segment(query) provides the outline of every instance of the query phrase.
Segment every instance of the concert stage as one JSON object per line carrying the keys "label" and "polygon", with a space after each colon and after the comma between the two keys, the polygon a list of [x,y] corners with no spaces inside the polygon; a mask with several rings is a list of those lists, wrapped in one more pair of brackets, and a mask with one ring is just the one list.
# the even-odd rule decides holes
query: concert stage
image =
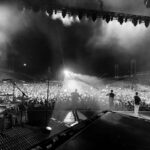
{"label": "concert stage", "polygon": [[65,124],[61,123],[56,120],[50,120],[49,125],[51,126],[52,130],[50,134],[48,135],[43,133],[41,129],[36,127],[32,127],[28,125],[25,124],[24,127],[18,127],[20,126],[13,128],[9,129],[3,132],[3,134],[0,134],[0,150],[25,150],[29,149],[34,145],[39,143],[48,138],[49,138],[55,134],[56,134],[66,129],[67,129],[67,125],[66,127]]}
{"label": "concert stage", "polygon": [[150,148],[150,124],[149,120],[147,120],[145,116],[144,120],[142,117],[138,118],[128,114],[129,113],[117,112],[106,112],[106,113],[102,115],[85,128],[62,145],[56,149],[59,150],[75,150],[80,149],[84,150],[99,149],[103,149],[108,150],[106,149],[125,150],[129,149],[136,150],[149,150]]}
{"label": "concert stage", "polygon": [[133,111],[116,111],[117,113],[121,113],[120,114],[129,116],[138,118],[139,119],[144,119],[148,121],[150,121],[150,112],[148,111],[140,111],[138,116],[135,116]]}
{"label": "concert stage", "polygon": [[[36,145],[35,147],[40,146],[41,150],[45,150],[45,148],[50,149],[47,145],[43,144],[43,142],[51,146],[52,149],[61,150],[75,150],[80,149],[84,150],[99,149],[103,149],[108,150],[106,149],[125,150],[129,149],[140,150],[150,150],[150,121],[149,112],[141,112],[140,117],[135,117],[132,112],[117,112],[105,111],[100,113],[93,119],[91,118],[80,122],[76,125],[68,128],[64,123],[56,120],[53,117],[49,123],[49,126],[52,127],[52,131],[50,135],[45,135],[38,129],[33,129],[28,126],[23,127],[25,128],[20,127],[14,128],[4,132],[4,136],[0,135],[0,140],[3,142],[0,146],[1,150],[3,148],[4,150],[8,148],[12,150],[20,150],[18,149],[24,150],[32,148]],[[7,146],[5,149],[5,144]],[[83,116],[79,113],[82,117]]]}

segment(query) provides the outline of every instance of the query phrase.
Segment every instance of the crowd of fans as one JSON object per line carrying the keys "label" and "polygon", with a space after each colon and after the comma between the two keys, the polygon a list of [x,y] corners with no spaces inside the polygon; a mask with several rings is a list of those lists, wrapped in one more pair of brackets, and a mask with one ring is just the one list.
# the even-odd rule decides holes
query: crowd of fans
{"label": "crowd of fans", "polygon": [[[51,114],[58,119],[58,112],[66,110],[72,110],[75,106],[78,110],[85,111],[89,110],[94,111],[98,111],[105,110],[109,108],[109,102],[107,94],[113,89],[115,95],[114,100],[114,109],[120,111],[133,111],[134,103],[134,98],[135,91],[138,91],[142,102],[140,106],[140,110],[150,110],[150,91],[148,86],[136,85],[133,90],[129,85],[124,83],[110,84],[100,86],[96,88],[89,85],[84,85],[80,91],[81,88],[75,87],[75,89],[70,89],[63,85],[63,82],[50,82],[49,87],[49,94],[47,90],[48,86],[47,82],[35,83],[23,83],[25,82],[16,83],[21,90],[21,91],[11,83],[7,82],[0,82],[0,102],[1,108],[6,106],[7,107],[5,115],[8,117],[12,118],[12,125],[17,123],[21,124],[28,120],[27,115],[27,111],[38,110],[51,110]],[[79,94],[79,98],[75,105],[72,101],[72,93],[76,88]],[[21,92],[23,91],[27,97]]]}
{"label": "crowd of fans", "polygon": [[[17,83],[17,85],[28,97],[24,96],[22,92],[15,87],[15,90],[12,84],[8,82],[4,82],[6,83],[0,83],[0,102],[3,103],[7,103],[12,102],[14,98],[16,101],[20,102],[24,99],[28,105],[33,106],[33,104],[37,106],[39,105],[44,106],[44,104],[49,105],[47,104],[53,102],[57,103],[56,108],[60,108],[62,109],[67,107],[67,108],[71,107],[71,93],[76,89],[78,89],[78,87],[74,87],[76,88],[70,90],[70,89],[63,86],[63,83],[57,82],[50,82],[49,91],[47,94],[47,90],[48,86],[46,82],[44,84],[43,82],[39,83]],[[115,84],[111,83],[113,84],[109,84],[101,86],[101,85],[97,88],[86,86],[82,87],[82,91],[79,89],[78,91],[80,95],[80,98],[78,102],[78,108],[81,109],[89,109],[87,108],[96,109],[107,109],[108,105],[108,97],[106,96],[110,91],[112,88],[115,94],[114,104],[115,104],[117,110],[131,110],[133,106],[133,98],[136,90],[137,91],[138,91],[140,95],[142,102],[142,107],[145,107],[145,109],[149,109],[150,101],[150,91],[148,86],[136,85],[135,89],[131,89],[128,85],[124,83],[119,83]],[[14,97],[13,96],[13,89],[14,91]]]}

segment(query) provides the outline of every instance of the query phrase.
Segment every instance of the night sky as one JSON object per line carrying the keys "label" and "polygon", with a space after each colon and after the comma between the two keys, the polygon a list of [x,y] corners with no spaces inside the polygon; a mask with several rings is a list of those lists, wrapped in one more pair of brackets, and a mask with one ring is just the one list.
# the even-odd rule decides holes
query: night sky
{"label": "night sky", "polygon": [[[35,77],[39,76],[44,77],[47,73],[48,68],[50,67],[53,75],[56,75],[64,66],[72,70],[72,71],[90,75],[103,76],[114,76],[114,68],[115,64],[119,64],[119,75],[130,74],[130,62],[134,59],[137,63],[137,71],[141,72],[150,70],[150,43],[150,27],[146,28],[143,24],[134,27],[131,22],[121,25],[116,20],[108,24],[100,19],[95,22],[83,20],[80,22],[74,22],[69,25],[67,25],[59,19],[53,19],[43,14],[30,11],[20,12],[15,6],[3,5],[0,7],[0,47],[1,67],[23,73]],[[111,0],[106,0],[105,5],[107,9],[112,10],[142,14],[148,15],[150,11],[145,8],[144,3],[135,3],[135,0],[131,0],[129,8],[129,3],[121,2],[117,0],[112,1],[119,5],[114,5]],[[75,0],[71,3],[66,0],[65,1],[57,0],[57,2],[64,5],[85,6],[89,6],[93,7],[97,6],[97,0],[93,0],[92,6],[89,0],[84,0],[81,4],[79,1]],[[142,6],[135,9],[134,5],[138,5]]]}

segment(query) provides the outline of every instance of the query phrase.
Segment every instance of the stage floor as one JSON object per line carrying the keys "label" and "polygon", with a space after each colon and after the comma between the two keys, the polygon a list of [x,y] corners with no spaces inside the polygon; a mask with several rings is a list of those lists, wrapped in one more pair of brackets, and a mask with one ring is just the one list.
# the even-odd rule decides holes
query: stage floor
{"label": "stage floor", "polygon": [[114,111],[123,115],[126,115],[138,118],[142,119],[146,119],[146,120],[150,121],[150,111],[140,111],[138,116],[135,116],[134,112],[132,111]]}
{"label": "stage floor", "polygon": [[31,127],[31,126],[25,124],[24,127],[15,127],[4,131],[3,134],[0,134],[0,150],[25,150],[29,149],[34,145],[35,145],[52,136],[66,129],[67,129],[67,125],[66,127],[63,123],[56,121],[58,120],[50,120],[49,124],[52,129],[51,134],[49,135],[44,134],[40,129],[40,128],[35,127]]}
{"label": "stage floor", "polygon": [[[87,150],[96,149],[100,149],[111,150],[109,149],[122,150],[132,149],[137,150],[149,150],[150,148],[150,131],[149,112],[140,112],[141,116],[139,117],[135,117],[133,113],[133,112],[108,112],[101,116],[96,120],[91,123],[91,124],[81,131],[76,135],[59,147],[58,146],[57,150],[72,150],[83,149]],[[147,117],[148,115],[148,120],[146,119]]]}

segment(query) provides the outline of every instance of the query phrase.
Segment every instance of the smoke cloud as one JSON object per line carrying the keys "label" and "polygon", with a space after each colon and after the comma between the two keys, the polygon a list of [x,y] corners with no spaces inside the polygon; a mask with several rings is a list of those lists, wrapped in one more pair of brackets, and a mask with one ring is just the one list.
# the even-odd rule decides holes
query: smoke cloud
{"label": "smoke cloud", "polygon": [[24,22],[23,23],[22,16],[24,14],[20,14],[15,7],[16,7],[15,5],[13,6],[2,4],[0,6],[0,47],[1,67],[5,66],[6,65],[5,62],[6,58],[7,60],[7,55],[10,44],[11,46],[11,41],[15,34],[19,32],[23,29],[22,26],[22,25]]}
{"label": "smoke cloud", "polygon": [[[77,18],[76,22],[73,18],[66,18],[63,21],[62,16],[53,16],[52,19],[48,16],[26,10],[22,12],[18,10],[16,5],[0,5],[0,56],[2,56],[3,60],[10,60],[8,61],[3,61],[11,64],[10,58],[16,57],[21,59],[15,64],[23,63],[26,59],[31,65],[31,70],[38,71],[40,68],[45,67],[41,71],[46,71],[46,67],[51,66],[51,60],[55,66],[52,68],[57,68],[62,63],[62,59],[64,59],[64,65],[68,65],[70,67],[78,68],[79,73],[81,69],[83,74],[96,72],[99,76],[102,74],[112,74],[114,71],[114,64],[116,63],[120,64],[120,68],[128,70],[129,62],[131,58],[137,59],[139,68],[145,68],[142,66],[150,66],[149,61],[150,54],[149,49],[150,36],[149,35],[150,29],[145,27],[144,24],[138,25],[135,28],[130,21],[120,26],[116,19],[108,24],[100,20],[95,23],[88,21],[79,21]],[[109,10],[140,14],[147,14],[150,12],[145,7],[143,1],[137,0],[124,1],[122,0],[103,0],[104,4],[104,9]],[[98,9],[98,0],[83,0],[82,2],[79,0],[57,0],[60,4],[72,7],[82,7]],[[32,59],[28,57],[32,55]],[[61,22],[58,18],[64,22]]]}
{"label": "smoke cloud", "polygon": [[[17,4],[0,4],[0,68],[6,68],[17,71],[26,73],[27,74],[36,74],[41,73],[45,71],[47,72],[47,67],[51,67],[52,72],[56,70],[52,68],[58,68],[62,60],[62,56],[61,52],[63,35],[62,29],[63,27],[61,22],[57,20],[53,21],[48,17],[44,14],[40,12],[36,13],[31,10],[26,10],[20,11]],[[28,63],[27,64],[26,70],[23,66],[24,63]],[[51,65],[54,64],[54,66]]]}
{"label": "smoke cloud", "polygon": [[117,45],[115,46],[118,50],[122,51],[127,50],[127,51],[132,53],[135,49],[136,51],[138,46],[142,44],[149,29],[148,29],[143,25],[145,24],[137,25],[136,27],[130,22],[125,23],[122,25],[116,20],[113,21],[107,24],[105,21],[98,22],[93,29],[93,36],[90,38],[89,43],[91,45],[96,48],[105,47],[106,47],[109,45]]}

